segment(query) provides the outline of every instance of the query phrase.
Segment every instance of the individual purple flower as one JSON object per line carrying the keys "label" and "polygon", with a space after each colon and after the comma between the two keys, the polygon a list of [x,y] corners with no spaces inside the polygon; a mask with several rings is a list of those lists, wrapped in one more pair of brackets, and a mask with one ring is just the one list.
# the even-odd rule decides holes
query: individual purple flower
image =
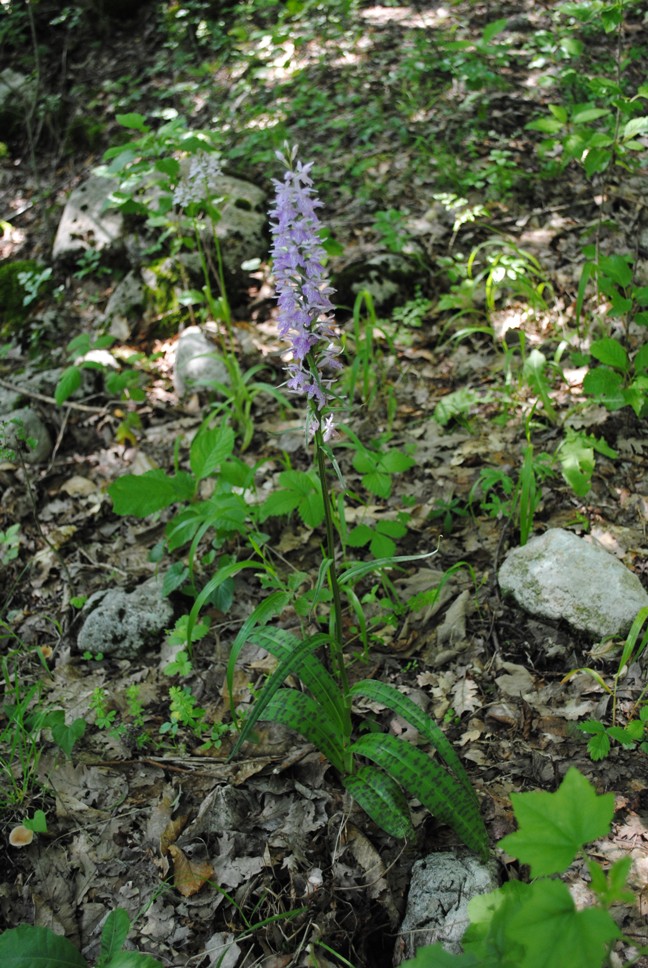
{"label": "individual purple flower", "polygon": [[290,343],[292,358],[286,368],[288,376],[286,384],[291,391],[305,394],[312,405],[308,429],[319,426],[326,441],[334,436],[334,420],[330,414],[323,419],[322,411],[334,400],[331,388],[334,372],[342,368],[338,357],[340,350],[333,317],[334,308],[330,298],[334,292],[329,283],[324,266],[325,252],[320,240],[321,224],[315,210],[322,205],[316,195],[310,175],[312,163],[304,164],[296,159],[297,149],[293,148],[288,156],[276,153],[286,170],[283,181],[272,180],[276,190],[275,203],[271,211],[272,253],[279,311],[278,324],[279,335]]}

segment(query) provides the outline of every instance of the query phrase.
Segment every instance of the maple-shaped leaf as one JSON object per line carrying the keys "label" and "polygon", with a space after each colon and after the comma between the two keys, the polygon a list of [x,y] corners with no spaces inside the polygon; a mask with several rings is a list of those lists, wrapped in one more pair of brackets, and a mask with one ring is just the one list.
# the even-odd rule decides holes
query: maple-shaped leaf
{"label": "maple-shaped leaf", "polygon": [[604,836],[608,833],[614,810],[614,794],[598,795],[588,780],[576,768],[570,768],[555,794],[542,791],[510,795],[519,829],[501,840],[499,846],[530,867],[533,878],[562,872],[568,868],[583,845]]}
{"label": "maple-shaped leaf", "polygon": [[609,944],[620,936],[621,932],[609,913],[599,908],[589,908],[581,911],[577,910],[568,888],[562,881],[542,880],[531,885],[524,904],[512,914],[506,927],[507,937],[524,944],[525,952],[518,964],[522,968],[600,968],[606,961]]}

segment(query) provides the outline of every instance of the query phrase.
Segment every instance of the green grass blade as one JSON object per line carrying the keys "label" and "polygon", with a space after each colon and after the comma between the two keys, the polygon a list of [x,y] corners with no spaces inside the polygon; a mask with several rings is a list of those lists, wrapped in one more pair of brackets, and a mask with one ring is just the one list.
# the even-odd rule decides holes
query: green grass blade
{"label": "green grass blade", "polygon": [[272,696],[260,718],[261,720],[277,722],[297,732],[309,742],[316,746],[339,772],[344,772],[345,755],[336,733],[321,706],[307,694],[296,690],[282,688]]}
{"label": "green grass blade", "polygon": [[338,579],[340,585],[345,586],[350,583],[353,584],[361,578],[374,571],[380,570],[381,568],[390,567],[402,563],[407,563],[428,558],[437,554],[437,549],[431,552],[412,555],[385,557],[362,562],[356,562],[341,570]]}
{"label": "green grass blade", "polygon": [[360,737],[351,748],[352,753],[370,759],[383,769],[411,795],[419,800],[430,812],[455,830],[466,846],[485,857],[488,852],[488,841],[486,832],[477,804],[461,784],[421,750],[389,734],[373,733]]}
{"label": "green grass blade", "polygon": [[231,713],[234,721],[236,721],[236,716],[233,698],[233,688],[235,667],[240,653],[255,628],[265,625],[268,621],[281,613],[290,599],[289,592],[275,591],[262,601],[252,612],[241,627],[235,638],[231,648],[226,671],[226,679]]}
{"label": "green grass blade", "polygon": [[389,835],[400,839],[412,837],[414,833],[410,818],[409,807],[400,787],[388,774],[371,766],[362,766],[355,773],[342,778],[343,784],[356,801],[374,822]]}
{"label": "green grass blade", "polygon": [[478,801],[472,785],[464,768],[452,745],[443,732],[430,717],[426,714],[408,697],[392,686],[375,680],[361,680],[350,689],[351,696],[362,696],[387,707],[406,720],[417,729],[419,733],[432,744],[455,777],[477,806]]}

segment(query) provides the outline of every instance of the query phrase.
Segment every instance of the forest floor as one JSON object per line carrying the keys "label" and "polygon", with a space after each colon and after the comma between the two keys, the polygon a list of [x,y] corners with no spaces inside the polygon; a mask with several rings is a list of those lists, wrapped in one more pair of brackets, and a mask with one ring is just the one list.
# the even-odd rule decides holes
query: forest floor
{"label": "forest floor", "polygon": [[[42,126],[32,166],[26,144],[1,161],[0,216],[8,222],[0,256],[50,262],[53,235],[66,193],[124,136],[113,117],[130,110],[151,117],[178,109],[192,127],[220,127],[227,168],[269,190],[279,172],[273,153],[285,136],[310,161],[323,206],[319,214],[342,250],[330,263],[334,272],[377,251],[406,255],[412,239],[427,248],[411,289],[378,311],[368,397],[352,400],[344,420],[358,438],[413,453],[415,465],[397,476],[386,500],[367,493],[351,510],[371,525],[409,515],[398,554],[437,553],[391,573],[401,602],[441,585],[438,601],[418,611],[379,610],[385,590],[368,579],[358,590],[375,622],[369,650],[349,645],[352,675],[396,684],[442,723],[475,784],[492,846],[514,827],[511,792],[555,788],[573,764],[617,802],[613,831],[594,851],[603,863],[630,854],[637,907],[625,909],[622,929],[639,944],[648,944],[648,772],[645,753],[615,744],[606,758],[593,763],[576,723],[593,718],[610,723],[610,695],[592,675],[567,673],[589,666],[611,684],[619,654],[566,626],[532,618],[498,592],[497,571],[508,549],[520,545],[519,480],[525,450],[532,441],[539,501],[532,511],[532,534],[563,526],[603,543],[648,585],[646,426],[629,407],[613,411],[582,396],[584,364],[576,357],[606,315],[605,297],[587,288],[579,328],[576,309],[587,244],[633,255],[646,276],[646,180],[618,166],[590,179],[575,161],[548,177],[536,150],[538,134],[523,127],[559,96],[543,81],[569,64],[554,4],[509,3],[496,11],[509,25],[490,37],[490,5],[465,1],[447,7],[363,4],[338,18],[316,6],[282,25],[271,15],[202,23],[199,4],[188,4],[185,19],[146,4],[131,21],[116,21],[87,50],[67,32],[65,67],[68,118],[86,117],[83,138],[72,123],[64,140],[55,121]],[[35,766],[23,801],[5,805],[1,818],[0,928],[35,922],[64,933],[93,959],[106,913],[121,905],[136,923],[130,941],[172,967],[339,965],[380,968],[391,966],[412,863],[433,850],[462,848],[454,833],[415,809],[416,839],[403,844],[381,832],[347,797],[331,765],[292,733],[266,726],[233,762],[228,729],[211,748],[186,725],[170,734],[169,685],[188,687],[211,724],[229,723],[225,670],[230,644],[264,592],[256,573],[240,574],[229,609],[206,608],[211,631],[194,645],[188,675],[168,677],[169,642],[132,659],[83,658],[75,646],[81,618],[74,602],[110,587],[132,588],[156,572],[150,554],[163,537],[167,514],[143,520],[115,515],[106,488],[123,474],[155,466],[173,470],[175,440],[182,460],[210,401],[207,395],[179,401],[171,380],[176,333],[151,325],[133,333],[126,348],[151,360],[144,402],[85,399],[97,412],[53,407],[35,397],[57,440],[47,464],[3,463],[0,528],[20,523],[20,554],[3,566],[4,685],[23,697],[40,682],[39,703],[88,722],[68,759],[43,730],[30,754]],[[21,370],[67,365],[63,346],[81,332],[99,333],[103,309],[124,267],[109,264],[101,274],[54,267],[59,304],[36,304],[0,362],[0,379],[12,384]],[[269,268],[264,262],[235,310],[234,330],[244,369],[261,363],[263,380],[278,387],[284,380]],[[271,483],[286,466],[309,469],[300,414],[261,394],[252,408],[254,434],[243,458]],[[275,565],[316,579],[323,536],[294,517],[268,522]],[[553,458],[569,426],[602,439],[618,456],[598,454],[587,495],[575,495]],[[617,56],[618,32],[586,34],[579,70],[601,75]],[[236,684],[239,701],[249,703],[271,666],[258,650],[241,661]],[[545,401],[525,374],[523,357],[538,348],[551,361],[563,346],[561,372],[547,368]],[[49,829],[21,852],[7,845],[10,828],[42,808]],[[619,685],[617,716],[623,723],[642,691],[645,669],[636,662]],[[648,44],[639,9],[631,6],[621,43],[634,51]],[[351,491],[363,492],[348,449],[335,450]],[[99,689],[115,716],[100,730],[93,699]],[[405,724],[378,707],[372,712],[380,726],[402,735]],[[42,58],[43,83],[61,84],[52,51]],[[577,863],[567,875],[575,890],[585,890],[586,867]],[[628,56],[621,67],[630,88],[642,61]],[[451,193],[472,216],[451,225]],[[353,346],[353,317],[348,306],[337,317]],[[125,436],[117,433],[130,407],[140,419]],[[502,878],[524,876],[500,853]],[[186,598],[173,593],[176,616],[187,610]],[[459,391],[448,414],[438,402]]]}

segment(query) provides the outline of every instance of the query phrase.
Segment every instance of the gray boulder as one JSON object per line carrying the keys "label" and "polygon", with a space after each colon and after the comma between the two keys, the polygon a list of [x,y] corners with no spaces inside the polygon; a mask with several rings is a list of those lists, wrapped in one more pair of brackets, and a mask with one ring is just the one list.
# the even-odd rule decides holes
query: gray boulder
{"label": "gray boulder", "polygon": [[229,376],[226,366],[218,354],[216,346],[210,342],[199,327],[193,326],[186,328],[181,334],[177,344],[173,376],[174,386],[179,397],[188,392],[212,387],[214,383],[229,384]]}
{"label": "gray boulder", "polygon": [[122,213],[105,209],[111,192],[118,186],[116,182],[108,178],[92,175],[71,192],[60,220],[54,242],[52,256],[54,260],[62,260],[77,256],[89,249],[100,251],[113,248],[122,240],[124,229]]}
{"label": "gray boulder", "polygon": [[165,629],[171,622],[173,615],[172,605],[162,593],[162,582],[157,578],[151,578],[129,593],[119,588],[96,593],[90,597],[84,608],[85,619],[77,638],[77,647],[80,652],[101,653],[105,656],[132,659],[149,647],[159,648]]}
{"label": "gray boulder", "polygon": [[246,285],[248,274],[242,268],[242,264],[256,259],[263,259],[268,253],[268,242],[265,234],[267,217],[265,211],[266,195],[262,190],[252,183],[226,175],[217,175],[209,187],[215,197],[223,197],[223,202],[219,205],[220,219],[205,235],[205,243],[210,244],[209,235],[215,231],[220,247],[225,272],[229,282],[236,287]]}
{"label": "gray boulder", "polygon": [[648,606],[648,595],[637,576],[627,569],[619,560],[603,549],[563,529],[552,529],[532,539],[524,546],[510,552],[500,569],[498,577],[501,591],[512,596],[520,607],[536,616],[556,621],[564,620],[575,629],[587,632],[596,638],[625,635],[640,608]]}
{"label": "gray boulder", "polygon": [[499,886],[495,862],[485,863],[473,856],[464,856],[454,852],[439,852],[427,856],[413,865],[406,910],[397,941],[393,962],[396,966],[405,958],[413,957],[420,947],[440,942],[449,953],[461,953],[461,940],[469,923],[468,904],[472,897],[493,891]]}

